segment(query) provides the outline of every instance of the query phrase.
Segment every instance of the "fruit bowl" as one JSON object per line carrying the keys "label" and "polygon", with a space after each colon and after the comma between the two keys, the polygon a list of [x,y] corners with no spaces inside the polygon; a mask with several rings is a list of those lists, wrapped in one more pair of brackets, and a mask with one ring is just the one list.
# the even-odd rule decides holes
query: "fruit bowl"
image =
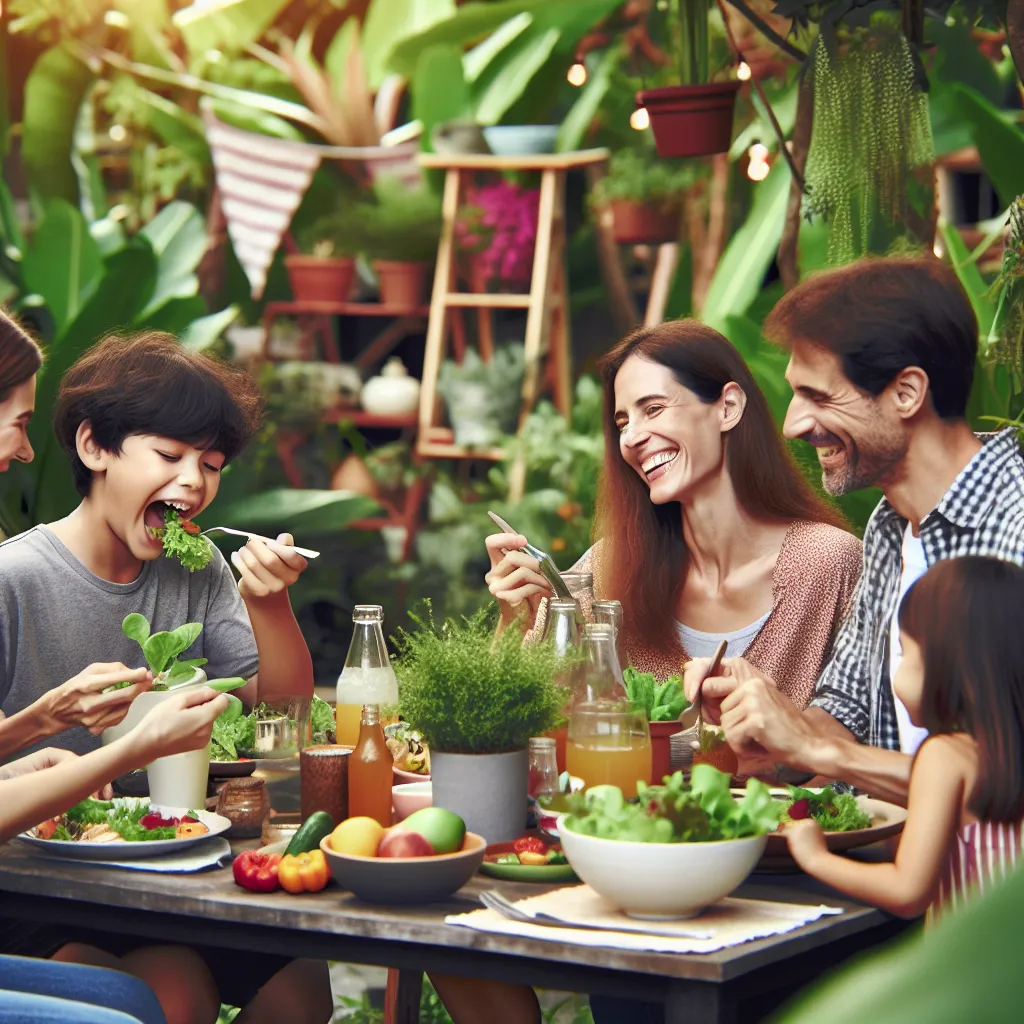
{"label": "fruit bowl", "polygon": [[340,886],[351,891],[360,899],[368,903],[405,904],[421,904],[444,900],[463,886],[476,873],[483,861],[486,845],[484,838],[473,833],[467,833],[461,850],[454,853],[420,857],[370,857],[336,853],[329,845],[330,836],[325,837],[320,844],[333,876]]}
{"label": "fruit bowl", "polygon": [[606,899],[632,917],[655,920],[691,917],[737,888],[751,873],[765,849],[767,836],[707,842],[675,843],[643,843],[604,839],[573,832],[566,828],[564,818],[559,820],[559,835],[564,854],[579,878]]}

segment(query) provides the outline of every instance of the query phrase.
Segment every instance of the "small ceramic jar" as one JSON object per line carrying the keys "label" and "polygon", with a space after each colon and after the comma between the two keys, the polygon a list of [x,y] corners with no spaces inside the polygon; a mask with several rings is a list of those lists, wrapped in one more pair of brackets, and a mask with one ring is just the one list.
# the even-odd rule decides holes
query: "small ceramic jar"
{"label": "small ceramic jar", "polygon": [[230,838],[254,838],[261,835],[263,824],[270,812],[270,801],[264,779],[241,778],[228,781],[221,789],[215,811],[232,822],[232,826],[228,833]]}
{"label": "small ceramic jar", "polygon": [[372,415],[385,416],[398,416],[409,415],[417,409],[419,402],[420,382],[409,376],[406,368],[399,358],[391,357],[383,368],[380,375],[369,380],[363,388],[361,396],[363,408]]}

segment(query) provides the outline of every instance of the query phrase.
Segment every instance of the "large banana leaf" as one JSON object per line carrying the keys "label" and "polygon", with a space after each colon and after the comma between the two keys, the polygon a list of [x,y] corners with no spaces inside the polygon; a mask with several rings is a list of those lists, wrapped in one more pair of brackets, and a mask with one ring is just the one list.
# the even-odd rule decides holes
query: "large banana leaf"
{"label": "large banana leaf", "polygon": [[455,0],[373,0],[368,8],[363,25],[361,46],[370,90],[376,92],[388,74],[388,62],[391,54],[401,41],[419,34],[437,23],[452,17],[456,9]]}
{"label": "large banana leaf", "polygon": [[962,117],[970,126],[971,134],[986,172],[996,190],[1002,205],[1007,208],[1019,194],[1024,193],[1024,133],[1002,112],[971,87],[958,83],[950,87],[958,101]]}
{"label": "large banana leaf", "polygon": [[211,51],[239,52],[249,44],[257,41],[289,4],[289,0],[219,0],[212,4],[193,4],[175,13],[172,20],[180,31],[192,57],[200,57]]}
{"label": "large banana leaf", "polygon": [[412,84],[412,114],[423,126],[422,145],[430,146],[434,126],[445,122],[470,118],[472,114],[472,102],[469,89],[464,77],[461,51],[456,46],[436,46],[424,51],[420,58]]}
{"label": "large banana leaf", "polygon": [[204,220],[194,206],[182,201],[173,201],[161,209],[155,218],[141,230],[140,234],[149,241],[158,262],[157,283],[149,303],[141,314],[143,318],[149,317],[172,299],[197,296],[199,284],[195,271],[203,257],[207,244]]}
{"label": "large banana leaf", "polygon": [[944,220],[940,220],[938,228],[953,268],[956,273],[970,300],[979,324],[979,334],[981,338],[987,338],[995,315],[995,300],[990,287],[983,277],[963,238],[958,229]]}
{"label": "large banana leaf", "polygon": [[281,488],[234,500],[222,506],[215,501],[205,515],[205,523],[263,532],[291,532],[296,535],[300,531],[312,534],[336,532],[356,520],[379,513],[380,508],[373,499],[356,493],[328,490],[299,490]]}
{"label": "large banana leaf", "polygon": [[1024,916],[1024,867],[1017,867],[1008,880],[942,920],[922,935],[919,931],[875,951],[830,974],[801,994],[774,1019],[778,1024],[860,1024],[865,1021],[881,1024],[984,1022],[988,1024],[1009,1024],[1021,1020],[1021,939]]}
{"label": "large banana leaf", "polygon": [[76,204],[78,196],[78,186],[71,160],[72,147],[78,110],[95,77],[88,67],[62,45],[47,50],[36,60],[26,80],[22,125],[22,143],[21,156],[33,196],[42,201],[57,197]]}
{"label": "large banana leaf", "polygon": [[79,211],[63,199],[50,199],[45,206],[45,216],[33,234],[22,263],[22,278],[26,289],[42,296],[55,321],[58,333],[76,318],[97,287],[103,272],[100,249],[90,233],[88,225]]}
{"label": "large banana leaf", "polygon": [[745,313],[761,290],[765,275],[776,255],[783,230],[791,176],[787,164],[778,161],[766,179],[754,187],[754,198],[748,218],[730,240],[712,278],[701,314],[701,319],[710,326],[722,331],[729,316]]}
{"label": "large banana leaf", "polygon": [[203,351],[211,347],[222,336],[224,332],[237,318],[240,311],[238,306],[232,305],[219,312],[200,317],[191,322],[180,334],[180,341],[183,346],[199,351]]}

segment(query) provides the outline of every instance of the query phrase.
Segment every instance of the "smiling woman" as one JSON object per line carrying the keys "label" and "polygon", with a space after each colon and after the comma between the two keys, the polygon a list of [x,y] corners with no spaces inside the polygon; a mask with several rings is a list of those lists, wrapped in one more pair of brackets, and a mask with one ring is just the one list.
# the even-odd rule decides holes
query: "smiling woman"
{"label": "smiling woman", "polygon": [[7,471],[12,460],[30,463],[34,454],[26,431],[35,406],[36,375],[42,364],[42,354],[37,344],[7,313],[0,309],[0,472]]}
{"label": "smiling woman", "polygon": [[[662,679],[679,672],[680,664],[693,657],[709,656],[724,638],[730,658],[743,654],[756,665],[777,665],[795,703],[805,706],[860,573],[860,545],[832,506],[817,496],[798,471],[776,430],[767,402],[736,349],[719,333],[695,321],[682,320],[632,332],[603,359],[606,449],[595,527],[596,544],[573,569],[595,573],[595,596],[623,603],[623,646],[631,664]],[[527,604],[534,627],[543,625],[543,599],[551,592],[522,548],[523,538],[501,535],[487,541],[493,565],[487,581],[508,622]]]}

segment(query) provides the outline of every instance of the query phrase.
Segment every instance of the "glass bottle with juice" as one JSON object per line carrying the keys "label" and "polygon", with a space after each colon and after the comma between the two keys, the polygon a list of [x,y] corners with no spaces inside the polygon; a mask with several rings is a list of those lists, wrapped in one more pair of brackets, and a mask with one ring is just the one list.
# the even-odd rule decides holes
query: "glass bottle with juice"
{"label": "glass bottle with juice", "polygon": [[395,705],[398,701],[397,680],[389,659],[382,630],[383,608],[373,605],[359,605],[354,608],[353,618],[354,630],[347,658],[336,687],[336,743],[353,747],[359,742],[363,705]]}
{"label": "glass bottle with juice", "polygon": [[358,741],[349,763],[349,817],[371,817],[387,829],[391,825],[392,809],[393,759],[387,746],[380,718],[380,707],[375,704],[368,704],[361,709],[361,720]]}

